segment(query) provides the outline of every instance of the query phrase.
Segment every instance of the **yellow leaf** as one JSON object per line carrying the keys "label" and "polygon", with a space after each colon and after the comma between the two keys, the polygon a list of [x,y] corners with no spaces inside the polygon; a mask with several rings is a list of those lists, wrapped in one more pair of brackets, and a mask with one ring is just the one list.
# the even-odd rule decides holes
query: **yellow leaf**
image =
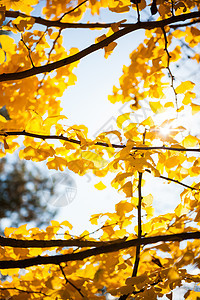
{"label": "yellow leaf", "polygon": [[157,114],[157,113],[161,113],[164,112],[164,108],[161,104],[160,101],[155,101],[157,102],[150,101],[149,104],[152,111]]}
{"label": "yellow leaf", "polygon": [[94,166],[99,169],[105,168],[108,163],[108,161],[106,161],[106,160],[102,158],[102,156],[95,153],[91,151],[82,151],[81,156],[83,158],[92,162],[93,162]]}
{"label": "yellow leaf", "polygon": [[196,94],[190,91],[186,92],[183,100],[182,101],[183,104],[186,105],[190,104],[193,98],[194,99],[196,96]]}
{"label": "yellow leaf", "polygon": [[64,142],[63,146],[68,150],[73,150],[77,148],[71,143],[66,141],[67,142]]}
{"label": "yellow leaf", "polygon": [[13,21],[11,22],[16,26],[19,31],[24,31],[26,29],[28,30],[32,28],[33,24],[35,23],[35,19],[32,17],[23,17],[19,16]]}
{"label": "yellow leaf", "polygon": [[0,50],[0,64],[4,63],[5,61],[5,53],[1,48]]}
{"label": "yellow leaf", "polygon": [[63,158],[55,156],[56,157],[52,159],[47,162],[47,167],[50,169],[54,169],[58,170],[58,169],[62,171],[66,168],[67,164],[67,161]]}
{"label": "yellow leaf", "polygon": [[122,125],[126,120],[130,119],[130,113],[126,113],[121,115],[117,118],[117,126],[121,129],[122,129]]}
{"label": "yellow leaf", "polygon": [[94,166],[93,162],[92,162],[85,160],[82,158],[83,159],[79,159],[72,161],[68,162],[67,167],[74,172],[80,174],[84,174],[84,171],[87,169],[85,168],[90,168],[90,169],[94,168]]}
{"label": "yellow leaf", "polygon": [[171,268],[168,273],[168,276],[170,280],[178,280],[180,277],[176,269],[175,271],[175,268]]}
{"label": "yellow leaf", "polygon": [[195,104],[191,103],[192,112],[192,116],[193,115],[199,112],[200,110],[200,105]]}
{"label": "yellow leaf", "polygon": [[[58,296],[62,297],[60,298],[62,299],[70,299],[71,297],[69,292],[68,291],[68,286],[67,288],[60,290],[59,289]],[[54,299],[58,298],[56,299],[60,299],[57,297],[55,298]]]}
{"label": "yellow leaf", "polygon": [[46,281],[46,285],[49,289],[54,290],[59,290],[62,286],[62,281],[59,277],[55,277],[55,276],[50,278]]}
{"label": "yellow leaf", "polygon": [[95,41],[97,43],[98,43],[104,40],[104,38],[105,40],[107,36],[104,34],[101,36],[96,38]]}
{"label": "yellow leaf", "polygon": [[128,181],[127,183],[122,186],[119,190],[120,192],[122,190],[126,195],[126,197],[132,197],[132,185],[131,181]]}
{"label": "yellow leaf", "polygon": [[101,180],[100,182],[94,185],[96,189],[101,190],[105,189],[106,187],[102,182]]}
{"label": "yellow leaf", "polygon": [[143,286],[148,279],[147,275],[146,274],[142,274],[142,275],[135,277],[130,277],[126,279],[126,284],[129,285],[134,285],[143,284]]}
{"label": "yellow leaf", "polygon": [[154,122],[151,116],[150,116],[142,122],[142,125],[150,126],[150,127],[154,125]]}
{"label": "yellow leaf", "polygon": [[60,226],[60,223],[58,221],[52,220],[51,221],[51,225],[54,226]]}
{"label": "yellow leaf", "polygon": [[38,0],[28,0],[30,1],[24,0],[1,0],[1,4],[5,5],[7,10],[11,9],[15,11],[21,11],[27,14],[31,14],[29,13],[34,9],[31,6],[38,4]]}
{"label": "yellow leaf", "polygon": [[184,206],[180,203],[176,208],[175,211],[176,216],[181,217],[179,216],[186,215],[189,211],[189,209]]}
{"label": "yellow leaf", "polygon": [[4,235],[7,237],[8,237],[13,233],[15,233],[13,232],[17,229],[13,227],[6,227],[4,231]]}
{"label": "yellow leaf", "polygon": [[175,156],[171,156],[173,157],[169,157],[165,162],[165,166],[170,169],[171,168],[172,168],[179,164],[180,162],[179,157]]}
{"label": "yellow leaf", "polygon": [[32,116],[32,117],[28,122],[25,128],[26,131],[35,132],[41,132],[41,129],[43,124],[43,120],[41,116],[33,112],[31,112]]}
{"label": "yellow leaf", "polygon": [[1,35],[0,37],[0,41],[1,47],[7,54],[7,52],[12,53],[16,50],[15,49],[14,39],[9,36],[5,35]]}
{"label": "yellow leaf", "polygon": [[100,136],[103,135],[115,134],[119,139],[121,143],[122,140],[121,133],[120,132],[116,130],[111,130],[113,131],[109,131],[101,133]]}
{"label": "yellow leaf", "polygon": [[119,31],[119,26],[123,23],[127,21],[128,20],[124,19],[116,23],[112,23],[111,26],[112,31],[115,32]]}
{"label": "yellow leaf", "polygon": [[115,42],[111,42],[109,45],[104,48],[105,50],[105,54],[104,56],[107,60],[108,57],[112,52],[117,45],[117,43]]}
{"label": "yellow leaf", "polygon": [[166,108],[170,107],[174,108],[174,103],[172,102],[169,102],[165,103],[164,107]]}
{"label": "yellow leaf", "polygon": [[91,224],[96,225],[98,225],[98,220],[101,216],[103,214],[95,214],[91,216],[90,220]]}
{"label": "yellow leaf", "polygon": [[198,139],[195,137],[191,135],[188,135],[187,138],[186,136],[182,142],[182,144],[185,148],[190,147],[195,147],[198,143]]}
{"label": "yellow leaf", "polygon": [[74,227],[66,220],[67,221],[62,221],[64,222],[60,223],[60,226],[65,226],[71,229]]}
{"label": "yellow leaf", "polygon": [[193,89],[194,87],[194,83],[190,81],[187,81],[183,82],[175,89],[177,94],[182,94],[186,92],[187,91],[189,91]]}
{"label": "yellow leaf", "polygon": [[119,203],[115,205],[115,209],[117,213],[120,217],[122,217],[127,213],[131,211],[132,211],[132,210],[134,206],[133,204],[126,201],[120,201]]}
{"label": "yellow leaf", "polygon": [[151,205],[150,207],[146,207],[145,210],[147,215],[146,219],[147,217],[147,220],[151,218],[152,216],[153,218],[154,213],[154,209]]}
{"label": "yellow leaf", "polygon": [[153,202],[153,198],[152,194],[150,194],[148,195],[143,197],[142,202],[142,207],[151,206]]}
{"label": "yellow leaf", "polygon": [[7,121],[1,114],[0,116],[0,122],[5,123],[7,123]]}
{"label": "yellow leaf", "polygon": [[43,122],[43,124],[46,130],[49,130],[51,127],[52,126],[57,124],[57,122],[63,119],[67,119],[67,117],[63,115],[59,115],[57,116],[51,116],[46,118]]}

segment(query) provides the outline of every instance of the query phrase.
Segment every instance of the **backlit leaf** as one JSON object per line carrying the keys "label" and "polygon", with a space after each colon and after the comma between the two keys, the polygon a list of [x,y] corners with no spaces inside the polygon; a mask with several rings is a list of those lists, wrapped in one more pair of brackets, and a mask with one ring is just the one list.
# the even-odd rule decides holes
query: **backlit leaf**
{"label": "backlit leaf", "polygon": [[178,94],[182,94],[186,92],[187,91],[189,91],[193,89],[194,85],[194,83],[190,81],[184,81],[186,82],[182,82],[176,89],[176,93]]}
{"label": "backlit leaf", "polygon": [[105,189],[106,187],[101,181],[100,182],[94,185],[96,189],[101,190]]}
{"label": "backlit leaf", "polygon": [[190,147],[195,147],[198,143],[198,139],[196,137],[189,135],[187,136],[186,136],[182,142],[182,143],[185,148]]}
{"label": "backlit leaf", "polygon": [[132,185],[131,181],[128,181],[127,183],[122,186],[119,190],[119,191],[123,191],[125,193],[126,197],[132,197]]}
{"label": "backlit leaf", "polygon": [[151,102],[150,100],[149,104],[152,111],[157,114],[157,113],[161,113],[164,112],[164,108],[159,101],[155,102]]}

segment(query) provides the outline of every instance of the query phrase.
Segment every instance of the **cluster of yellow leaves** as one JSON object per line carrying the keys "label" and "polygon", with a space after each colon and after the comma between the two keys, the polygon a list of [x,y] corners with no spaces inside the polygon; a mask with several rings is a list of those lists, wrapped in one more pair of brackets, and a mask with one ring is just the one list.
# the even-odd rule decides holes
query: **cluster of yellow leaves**
{"label": "cluster of yellow leaves", "polygon": [[33,6],[37,5],[39,1],[37,0],[32,0],[28,1],[24,0],[2,0],[1,3],[1,5],[5,6],[7,10],[11,9],[15,11],[20,11],[29,14],[33,10]]}
{"label": "cluster of yellow leaves", "polygon": [[[43,78],[33,77],[20,80],[14,83],[8,82],[0,84],[1,92],[0,106],[5,106],[9,114],[11,121],[7,123],[7,130],[29,130],[35,133],[41,133],[39,118],[42,120],[42,116],[47,113],[49,117],[61,114],[60,98],[69,85],[75,85],[76,77],[72,72],[77,63],[58,69],[53,77],[46,74]],[[31,59],[36,67],[48,62],[53,62],[73,54],[77,52],[77,48],[71,48],[68,55],[62,45],[62,37],[58,36],[58,32],[53,32],[52,29],[48,29],[45,34],[41,31],[33,29],[30,33],[31,26],[35,23],[33,18],[23,18],[19,17],[10,24],[10,29],[16,33],[15,24],[20,31],[28,30],[23,35],[23,40],[16,44],[14,39],[7,35],[0,35],[0,42],[1,46],[0,53],[0,58],[1,64],[0,69],[1,73],[9,73],[22,71],[32,67]],[[43,133],[50,134],[47,125]],[[53,44],[49,46],[49,37],[53,40]],[[30,121],[30,114],[36,115]],[[30,54],[24,44],[24,42],[31,52]],[[5,129],[5,124],[2,124],[1,129]],[[53,49],[57,53],[52,53]]]}
{"label": "cluster of yellow leaves", "polygon": [[[154,176],[181,182],[188,177],[198,177],[200,170],[200,161],[198,157],[187,155],[183,152],[160,149],[147,150],[142,147],[153,147],[158,144],[162,147],[173,147],[179,149],[199,147],[199,137],[188,133],[182,125],[175,125],[173,118],[157,123],[151,115],[139,124],[132,121],[135,111],[139,110],[144,100],[148,100],[151,114],[161,115],[167,111],[176,110],[177,103],[168,97],[165,90],[172,85],[177,100],[182,106],[177,108],[179,112],[189,106],[194,114],[200,111],[200,104],[192,102],[196,99],[193,82],[189,80],[179,83],[170,81],[174,78],[166,78],[170,67],[180,62],[184,54],[181,45],[177,45],[178,40],[184,41],[188,47],[196,48],[199,44],[200,30],[194,24],[185,30],[165,28],[167,39],[168,54],[163,32],[160,28],[147,31],[145,40],[130,55],[130,66],[124,66],[119,87],[113,86],[113,95],[108,97],[111,102],[130,102],[132,110],[119,116],[115,122],[119,129],[101,133],[93,141],[88,138],[88,129],[82,125],[65,126],[66,116],[61,115],[60,100],[65,90],[76,82],[76,76],[73,72],[78,63],[74,63],[58,69],[52,73],[0,84],[1,95],[0,107],[6,106],[11,120],[7,120],[0,115],[0,130],[6,134],[1,137],[0,156],[14,152],[20,146],[16,140],[17,136],[8,136],[5,131],[22,131],[45,136],[51,134],[61,138],[58,142],[49,142],[44,137],[39,140],[27,135],[23,141],[24,145],[19,154],[21,159],[37,161],[46,161],[49,169],[64,170],[66,167],[81,176],[90,170],[98,177],[105,177],[108,172],[117,173],[110,184],[126,198],[115,205],[115,213],[94,214],[91,218],[91,224],[100,229],[99,240],[104,241],[119,239],[129,240],[138,237],[138,223],[136,218],[139,204],[137,192],[139,184],[138,173],[143,174],[150,173]],[[104,295],[99,295],[104,286],[114,297],[133,292],[135,299],[154,299],[167,295],[168,299],[172,299],[172,290],[181,285],[183,281],[200,283],[200,275],[191,275],[186,269],[187,265],[200,267],[200,243],[197,239],[181,248],[179,242],[159,243],[150,247],[141,246],[139,267],[137,277],[130,277],[137,253],[134,247],[116,252],[91,257],[87,260],[69,262],[62,265],[66,279],[58,265],[32,267],[19,276],[19,270],[1,270],[2,275],[12,275],[12,283],[8,280],[1,282],[0,291],[2,298],[25,299],[70,299],[105,299]],[[6,35],[0,35],[0,73],[11,73],[23,71],[57,61],[78,52],[77,48],[66,49],[63,45],[63,37],[57,29],[47,28],[45,32],[36,27],[35,19],[30,16],[20,16],[2,27],[3,30],[9,30],[18,37],[20,32],[22,40]],[[199,183],[194,182],[191,188],[186,189],[180,194],[181,201],[172,213],[154,216],[153,195],[149,194],[143,195],[141,204],[142,222],[142,235],[151,236],[189,232],[196,230],[200,224]],[[88,9],[92,14],[98,14],[107,7],[111,12],[119,13],[132,12],[138,7],[127,0],[92,0],[81,5],[82,1],[47,0],[42,12],[46,18],[57,20],[61,17],[61,22],[78,22]],[[28,240],[45,240],[56,239],[58,233],[65,227],[64,240],[72,237],[71,232],[72,226],[67,221],[61,222],[54,221],[44,230],[37,228],[27,229],[25,224],[18,228],[6,228],[5,237]],[[0,256],[2,260],[14,260],[55,253],[55,249],[0,247]],[[2,0],[0,10],[0,25],[5,19],[5,10],[19,10],[29,15],[38,1],[12,0]],[[188,0],[173,0],[174,15],[191,12],[195,9],[200,9],[200,2]],[[157,0],[158,18],[163,19],[171,16],[172,5],[170,1]],[[108,32],[96,39],[97,44],[117,31],[124,20],[113,24]],[[138,6],[140,14],[151,5],[152,1],[141,0]],[[111,54],[117,44],[113,42],[104,47],[106,58]],[[118,145],[123,144],[122,149],[118,150],[112,147],[111,136],[116,136]],[[74,248],[57,248],[56,253],[67,254],[74,252]],[[199,293],[187,291],[184,299],[194,299]],[[84,231],[80,238],[94,241],[89,232]],[[107,187],[101,180],[95,186],[99,191]],[[163,136],[160,129],[169,126],[169,133]],[[196,52],[191,58],[199,63],[200,55]],[[144,178],[141,184],[145,184]]]}

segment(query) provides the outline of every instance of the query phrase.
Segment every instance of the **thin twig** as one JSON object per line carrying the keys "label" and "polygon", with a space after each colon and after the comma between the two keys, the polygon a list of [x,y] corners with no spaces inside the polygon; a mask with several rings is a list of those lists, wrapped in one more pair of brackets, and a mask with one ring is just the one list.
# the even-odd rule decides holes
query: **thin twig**
{"label": "thin twig", "polygon": [[[198,190],[196,191],[200,190],[196,188],[185,184],[177,180],[167,177],[161,175],[157,177],[168,181],[174,182],[183,186],[192,190]],[[152,173],[151,170],[145,169],[146,172],[151,173]]]}
{"label": "thin twig", "polygon": [[78,288],[68,279],[67,278],[64,271],[63,267],[59,264],[60,269],[63,275],[67,285],[68,282],[73,288],[77,290],[80,295],[84,298],[84,295],[82,293],[80,288]]}
{"label": "thin twig", "polygon": [[173,17],[174,15],[174,4],[173,0],[171,0],[171,11]]}
{"label": "thin twig", "polygon": [[6,290],[4,291],[9,290],[14,290],[25,293],[30,294],[40,294],[46,296],[48,295],[40,291],[36,291],[24,290],[19,288],[13,287],[7,287],[3,288],[5,287],[0,287],[0,290],[3,290],[1,291]]}
{"label": "thin twig", "polygon": [[[47,65],[50,61],[50,56],[55,47],[57,41],[61,34],[62,30],[62,28],[60,28],[57,36],[53,43],[51,48],[48,54]],[[39,94],[39,91],[42,86],[44,81],[47,74],[48,73],[44,73],[42,78],[39,83],[37,88],[35,97],[33,98],[36,100]]]}
{"label": "thin twig", "polygon": [[47,63],[51,62],[50,61],[50,56],[55,47],[56,43],[58,40],[61,34],[62,30],[62,28],[60,28],[58,32],[58,34],[55,40],[54,41],[52,46],[48,54],[48,59]]}
{"label": "thin twig", "polygon": [[138,1],[136,0],[136,1],[137,14],[137,18],[138,24],[140,21],[140,15]]}
{"label": "thin twig", "polygon": [[162,29],[164,36],[165,43],[165,47],[164,50],[166,51],[168,59],[167,60],[167,67],[166,67],[169,73],[169,75],[171,79],[171,87],[174,93],[174,95],[176,107],[177,113],[178,111],[178,104],[177,95],[174,85],[174,81],[175,79],[171,71],[170,66],[170,58],[171,58],[170,54],[168,50],[168,46],[167,46],[168,44],[166,32],[164,28],[165,27],[160,28]]}
{"label": "thin twig", "polygon": [[85,0],[79,4],[75,7],[69,11],[64,13],[63,16],[58,20],[61,21],[65,16],[65,15],[69,14],[73,12],[78,8],[88,1],[89,0]]}
{"label": "thin twig", "polygon": [[[85,236],[89,236],[98,232],[99,231],[104,229],[105,228],[106,228],[118,225],[124,222],[122,221],[117,221],[117,222],[107,225],[103,225],[103,226],[97,229],[82,236],[81,235],[81,239],[87,237]],[[126,237],[122,239],[127,239],[127,237]]]}
{"label": "thin twig", "polygon": [[33,48],[34,51],[36,47],[41,41],[47,32],[48,30],[48,26],[46,29],[42,34],[37,42],[36,42],[34,47]]}
{"label": "thin twig", "polygon": [[23,36],[21,33],[21,40],[28,51],[30,60],[33,68],[35,68],[35,66],[32,59],[31,54],[31,50],[30,49],[26,44],[23,38]]}

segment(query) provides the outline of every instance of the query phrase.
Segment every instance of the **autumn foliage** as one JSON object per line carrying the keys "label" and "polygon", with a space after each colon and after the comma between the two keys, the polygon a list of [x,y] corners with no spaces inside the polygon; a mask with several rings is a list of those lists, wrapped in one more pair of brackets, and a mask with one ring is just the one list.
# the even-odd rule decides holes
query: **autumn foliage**
{"label": "autumn foliage", "polygon": [[[191,75],[193,71],[198,73],[200,32],[200,1],[182,0],[130,0],[87,0],[83,1],[57,0],[1,0],[0,13],[0,20],[2,32],[0,36],[0,107],[5,107],[9,115],[9,119],[0,114],[0,125],[1,157],[18,150],[20,159],[31,160],[35,162],[45,161],[48,168],[62,171],[68,169],[82,176],[90,172],[100,178],[96,188],[100,190],[104,189],[103,178],[112,173],[111,186],[122,194],[122,200],[116,204],[114,213],[105,213],[92,215],[90,220],[98,232],[98,237],[85,231],[79,236],[72,236],[72,227],[68,220],[61,223],[53,220],[45,230],[37,228],[27,229],[26,225],[15,228],[6,228],[4,234],[0,239],[0,271],[3,276],[0,286],[1,299],[106,299],[112,295],[116,299],[156,299],[164,295],[172,300],[173,290],[182,286],[188,286],[184,295],[184,299],[197,299],[200,280],[199,270],[200,266],[200,194],[199,187],[200,157],[200,138],[197,124],[200,110],[198,82],[198,78]],[[123,67],[123,73],[108,99],[113,105],[118,102],[129,103],[129,111],[117,117],[115,130],[102,132],[92,140],[89,136],[90,129],[81,124],[67,126],[66,119],[71,117],[63,115],[61,103],[64,91],[76,83],[75,69],[81,63],[81,59],[97,51],[108,59],[127,34],[134,36],[136,31],[145,32],[145,37],[142,43],[130,50],[130,64]],[[181,189],[179,203],[172,212],[164,212],[160,215],[155,214],[153,195],[145,192],[145,180],[151,180],[153,185],[158,179]],[[66,49],[64,45],[65,34],[71,28],[78,31],[92,29],[97,33],[92,44],[82,49],[74,48]],[[134,114],[141,112],[148,104],[148,116],[139,122],[135,121]],[[99,14],[106,17],[104,23],[90,22]],[[113,15],[118,16],[118,22],[109,22]],[[194,127],[190,128],[186,120],[193,120]],[[57,232],[64,232],[63,239],[58,239]],[[104,35],[99,34],[99,29],[104,29]],[[159,206],[162,210],[162,192]],[[114,136],[116,143],[111,142]]]}

